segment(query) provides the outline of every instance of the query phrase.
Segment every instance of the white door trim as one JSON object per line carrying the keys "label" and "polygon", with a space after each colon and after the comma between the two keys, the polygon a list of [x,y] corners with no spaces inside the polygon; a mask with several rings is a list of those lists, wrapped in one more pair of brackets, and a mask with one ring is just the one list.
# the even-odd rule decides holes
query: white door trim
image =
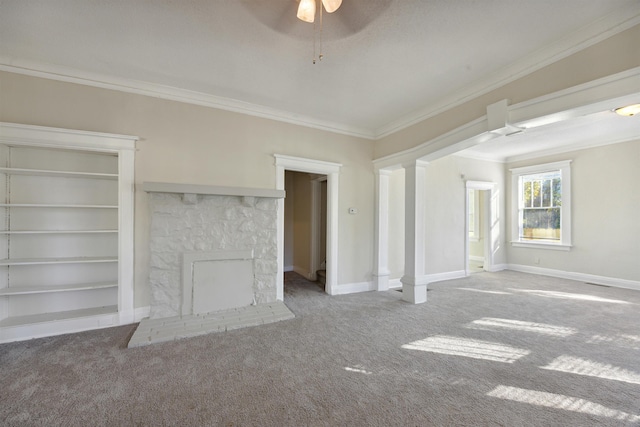
{"label": "white door trim", "polygon": [[321,212],[322,194],[321,187],[322,183],[328,180],[327,176],[322,176],[311,181],[311,229],[310,252],[310,280],[317,280],[317,272],[326,257],[326,253],[324,254],[321,253]]}
{"label": "white door trim", "polygon": [[493,263],[492,243],[494,238],[493,233],[497,224],[492,224],[493,220],[499,221],[499,217],[493,211],[492,204],[497,188],[497,184],[492,182],[476,181],[466,181],[465,186],[465,243],[465,272],[466,276],[470,276],[469,259],[470,250],[469,245],[469,203],[468,190],[481,190],[483,199],[482,218],[482,235],[484,236],[483,253],[484,258],[483,263],[483,271],[491,271]]}
{"label": "white door trim", "polygon": [[[341,164],[310,159],[274,154],[276,170],[276,188],[284,191],[285,175],[285,170],[327,175],[327,260],[326,273],[327,271],[325,290],[328,294],[333,295],[337,293],[338,251],[338,241],[339,213],[338,209],[339,191],[339,175]],[[284,199],[280,199],[278,203],[277,224],[278,267],[277,278],[277,300],[283,300],[284,294]]]}

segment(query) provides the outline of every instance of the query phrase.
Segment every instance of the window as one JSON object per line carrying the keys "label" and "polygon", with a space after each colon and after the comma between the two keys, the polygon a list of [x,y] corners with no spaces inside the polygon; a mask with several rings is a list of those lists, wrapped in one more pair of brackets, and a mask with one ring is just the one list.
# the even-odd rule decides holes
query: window
{"label": "window", "polygon": [[512,169],[512,206],[512,246],[545,247],[554,249],[569,250],[571,243],[571,212],[570,161],[566,161],[541,165]]}

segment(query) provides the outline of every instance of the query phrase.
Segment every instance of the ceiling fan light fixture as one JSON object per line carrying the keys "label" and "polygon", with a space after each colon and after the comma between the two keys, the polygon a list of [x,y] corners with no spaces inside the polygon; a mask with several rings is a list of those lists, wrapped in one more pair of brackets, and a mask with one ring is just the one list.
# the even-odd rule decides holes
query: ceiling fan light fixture
{"label": "ceiling fan light fixture", "polygon": [[332,13],[334,12],[341,6],[342,0],[322,0],[322,5],[323,3],[324,8],[328,13]]}
{"label": "ceiling fan light fixture", "polygon": [[630,117],[640,113],[640,104],[635,104],[627,106],[618,108],[613,111],[618,114],[618,115]]}
{"label": "ceiling fan light fixture", "polygon": [[298,9],[297,14],[297,18],[305,22],[313,23],[315,18],[316,10],[316,4],[315,0],[301,0]]}

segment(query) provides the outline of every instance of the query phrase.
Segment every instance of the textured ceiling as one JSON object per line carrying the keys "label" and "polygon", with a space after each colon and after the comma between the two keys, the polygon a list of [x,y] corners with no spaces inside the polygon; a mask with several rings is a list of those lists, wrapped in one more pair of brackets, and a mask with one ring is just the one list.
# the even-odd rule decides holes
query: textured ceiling
{"label": "textured ceiling", "polygon": [[558,51],[596,37],[640,14],[639,0],[343,0],[343,5],[335,14],[324,14],[323,43],[324,61],[312,64],[314,27],[295,19],[297,0],[0,0],[0,64],[128,85],[133,82],[189,91],[248,112],[258,111],[269,116],[373,138],[403,125],[450,96],[473,86],[482,88],[507,69],[513,72],[527,72],[527,59],[543,60],[546,55],[558,55]]}

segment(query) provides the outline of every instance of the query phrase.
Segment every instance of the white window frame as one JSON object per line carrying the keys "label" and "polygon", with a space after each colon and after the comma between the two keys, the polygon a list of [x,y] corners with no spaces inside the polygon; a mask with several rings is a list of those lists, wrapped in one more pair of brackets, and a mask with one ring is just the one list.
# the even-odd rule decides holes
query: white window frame
{"label": "white window frame", "polygon": [[[570,168],[571,160],[563,161],[510,169],[512,176],[511,196],[512,200],[511,207],[512,207],[511,226],[512,239],[511,243],[513,247],[520,247],[569,251],[572,247],[571,228],[571,172]],[[561,237],[559,243],[541,241],[521,240],[519,230],[519,212],[521,200],[519,192],[520,190],[519,179],[522,175],[526,175],[549,172],[560,171],[562,190],[561,223]]]}

